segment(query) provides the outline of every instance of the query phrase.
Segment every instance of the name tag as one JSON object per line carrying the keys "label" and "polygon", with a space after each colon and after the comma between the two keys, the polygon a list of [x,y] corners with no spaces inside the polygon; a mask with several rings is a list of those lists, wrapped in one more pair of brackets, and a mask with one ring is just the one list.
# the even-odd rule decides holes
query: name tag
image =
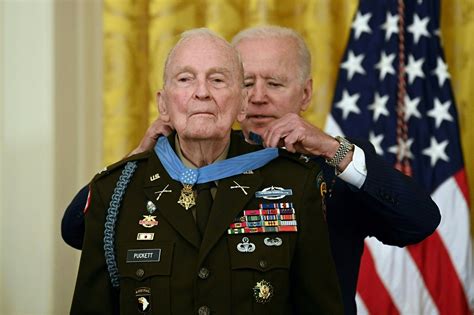
{"label": "name tag", "polygon": [[161,249],[132,249],[127,251],[127,257],[126,262],[128,263],[149,262],[158,262],[160,261],[161,253]]}

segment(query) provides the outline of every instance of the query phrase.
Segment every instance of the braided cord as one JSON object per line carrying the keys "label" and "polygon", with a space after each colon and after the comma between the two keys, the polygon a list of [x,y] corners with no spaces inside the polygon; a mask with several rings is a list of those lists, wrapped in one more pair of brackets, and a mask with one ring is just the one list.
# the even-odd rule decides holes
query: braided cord
{"label": "braided cord", "polygon": [[405,106],[406,87],[405,64],[405,7],[404,0],[398,0],[399,30],[399,46],[398,53],[399,61],[397,101],[397,139],[398,147],[396,168],[406,174],[411,175],[412,171],[407,154],[408,128],[408,123],[405,118]]}
{"label": "braided cord", "polygon": [[107,267],[113,288],[119,288],[119,275],[116,261],[114,247],[115,249],[115,228],[121,202],[126,189],[137,167],[137,162],[133,161],[126,164],[118,180],[111,199],[107,213],[104,232],[104,250]]}

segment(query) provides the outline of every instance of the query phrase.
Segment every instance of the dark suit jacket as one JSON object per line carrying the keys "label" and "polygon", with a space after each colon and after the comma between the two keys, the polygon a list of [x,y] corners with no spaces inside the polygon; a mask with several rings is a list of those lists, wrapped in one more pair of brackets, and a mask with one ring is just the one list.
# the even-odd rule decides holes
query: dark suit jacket
{"label": "dark suit jacket", "polygon": [[[144,287],[151,290],[151,314],[196,314],[201,306],[207,306],[214,314],[326,314],[331,315],[343,313],[342,301],[336,273],[330,250],[329,237],[321,208],[321,196],[315,188],[315,178],[320,169],[316,163],[303,161],[296,156],[285,154],[250,174],[242,174],[220,180],[205,234],[201,238],[191,212],[186,210],[177,203],[182,185],[171,179],[153,152],[148,152],[128,159],[137,161],[138,167],[127,188],[122,203],[116,229],[116,256],[120,277],[120,291],[116,292],[111,285],[105,262],[103,244],[105,215],[114,189],[126,161],[119,163],[94,179],[91,185],[91,203],[86,216],[86,231],[78,276],[71,310],[71,314],[107,314],[116,311],[119,304],[121,314],[138,314],[136,289]],[[259,209],[257,204],[275,202],[255,197],[255,192],[269,186],[292,188],[293,194],[276,202],[293,202],[298,224],[298,232],[261,233],[229,235],[227,231],[234,218],[241,216],[244,209]],[[127,263],[127,252],[138,249],[160,249],[160,261]],[[260,303],[254,297],[253,289],[260,280],[266,280],[273,288],[273,295],[267,303]],[[153,201],[157,208],[154,214],[159,223],[155,228],[147,229],[137,223],[145,216],[147,200]],[[257,149],[243,141],[238,135],[233,135],[229,157]],[[237,247],[245,236],[255,245],[255,251],[250,253],[238,252]],[[267,237],[281,237],[282,246],[266,246],[263,241]],[[155,232],[153,241],[136,241],[139,232]],[[157,201],[155,192],[163,189],[167,185],[172,192],[163,194]],[[229,189],[235,182],[248,188],[245,193],[240,189]],[[205,277],[198,276],[203,267],[210,273]],[[151,176],[157,173],[159,178],[151,181]]]}
{"label": "dark suit jacket", "polygon": [[364,247],[364,238],[371,236],[388,245],[393,245],[401,247],[419,242],[434,232],[441,219],[439,210],[428,193],[415,183],[413,179],[390,167],[387,162],[377,155],[372,145],[368,142],[352,139],[349,140],[364,150],[368,175],[361,189],[356,188],[336,177],[333,168],[323,165],[324,178],[331,192],[326,195],[327,219],[333,256],[341,283],[346,314],[357,314],[355,298],[360,262]]}

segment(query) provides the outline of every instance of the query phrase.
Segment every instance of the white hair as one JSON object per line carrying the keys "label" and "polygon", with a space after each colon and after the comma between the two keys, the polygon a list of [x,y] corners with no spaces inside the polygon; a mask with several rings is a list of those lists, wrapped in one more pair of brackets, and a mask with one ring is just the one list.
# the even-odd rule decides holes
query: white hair
{"label": "white hair", "polygon": [[166,59],[163,74],[163,80],[164,84],[166,84],[168,77],[169,66],[173,58],[175,52],[177,48],[185,42],[192,39],[202,37],[210,39],[214,41],[219,42],[229,49],[232,58],[235,64],[235,70],[238,71],[239,81],[243,82],[243,67],[240,55],[238,51],[227,41],[222,37],[218,35],[212,31],[206,28],[195,28],[181,33],[180,38],[173,48],[169,52]]}
{"label": "white hair", "polygon": [[235,47],[242,41],[248,39],[250,40],[255,39],[262,39],[275,38],[292,39],[296,45],[298,58],[298,62],[300,70],[299,76],[302,81],[305,81],[311,77],[311,55],[305,42],[301,35],[292,29],[274,25],[267,25],[265,26],[260,26],[248,28],[241,31],[233,37],[231,44]]}

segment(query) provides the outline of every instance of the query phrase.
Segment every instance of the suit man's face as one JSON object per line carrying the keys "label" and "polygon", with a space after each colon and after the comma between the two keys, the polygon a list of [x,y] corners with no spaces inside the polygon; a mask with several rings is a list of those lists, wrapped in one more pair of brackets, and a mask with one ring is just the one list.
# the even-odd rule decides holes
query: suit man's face
{"label": "suit man's face", "polygon": [[288,113],[299,113],[308,107],[311,96],[311,80],[302,81],[300,77],[297,52],[296,46],[292,39],[284,38],[267,38],[265,39],[244,39],[237,44],[236,48],[241,56],[244,68],[244,84],[248,93],[248,99],[247,118],[240,124],[245,134],[251,131],[261,135],[268,124]]}
{"label": "suit man's face", "polygon": [[241,121],[245,116],[244,102],[241,78],[238,71],[238,64],[232,50],[222,42],[216,39],[205,36],[199,36],[184,41],[176,48],[171,58],[167,71],[167,78],[164,88],[159,96],[160,112],[164,119],[169,119],[176,130],[180,139],[189,140],[214,139],[221,139],[229,135],[231,127],[238,115]]}

